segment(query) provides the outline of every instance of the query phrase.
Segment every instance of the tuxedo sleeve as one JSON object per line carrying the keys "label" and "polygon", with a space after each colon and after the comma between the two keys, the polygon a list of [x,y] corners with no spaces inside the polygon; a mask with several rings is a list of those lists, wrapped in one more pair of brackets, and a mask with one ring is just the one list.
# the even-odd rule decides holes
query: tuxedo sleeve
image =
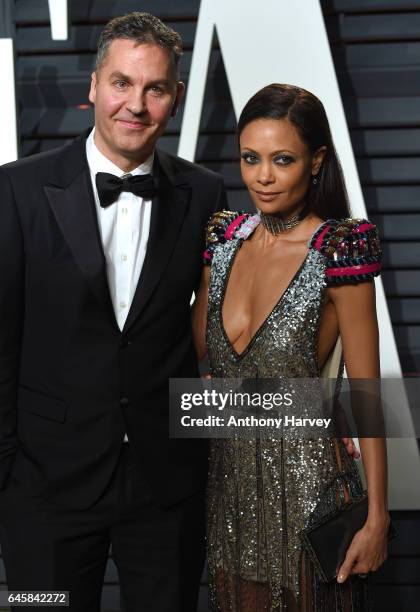
{"label": "tuxedo sleeve", "polygon": [[0,168],[0,489],[4,488],[17,448],[17,436],[16,427],[18,378],[23,322],[24,262],[23,239],[11,183],[4,169]]}
{"label": "tuxedo sleeve", "polygon": [[216,199],[214,208],[213,213],[223,210],[229,210],[229,208],[227,198],[227,194],[223,178],[221,178],[219,185],[219,189],[218,196]]}
{"label": "tuxedo sleeve", "polygon": [[[206,221],[216,213],[225,210],[229,210],[227,199],[227,194],[223,178],[220,175],[217,184],[217,191],[215,196],[213,195],[210,200],[210,206],[207,207],[207,216]],[[198,279],[194,290],[197,295],[198,291],[200,286],[200,279]],[[203,226],[203,250],[204,248],[204,238],[206,231],[205,226]]]}

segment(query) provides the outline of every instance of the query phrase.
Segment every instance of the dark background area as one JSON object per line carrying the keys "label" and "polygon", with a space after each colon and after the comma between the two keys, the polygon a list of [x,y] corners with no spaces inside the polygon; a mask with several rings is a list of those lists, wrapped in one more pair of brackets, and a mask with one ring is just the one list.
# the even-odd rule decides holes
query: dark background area
{"label": "dark background area", "polygon": [[[321,0],[322,6],[369,217],[379,226],[384,254],[383,280],[403,371],[406,375],[419,376],[420,370],[420,0]],[[135,10],[151,11],[180,32],[184,41],[185,52],[181,62],[182,78],[187,84],[200,0],[68,0],[71,26],[68,41],[52,41],[47,0],[4,0],[0,5],[0,33],[15,39],[17,92],[21,157],[67,143],[93,122],[93,111],[88,100],[88,89],[98,34],[109,18]],[[249,199],[241,184],[235,136],[235,119],[221,54],[215,37],[209,71],[196,161],[224,174],[231,208],[250,208]],[[420,609],[420,512],[393,512],[393,518],[400,536],[390,545],[390,559],[374,577],[375,611],[412,612]],[[107,568],[102,609],[108,612],[119,609],[118,575],[111,560]],[[176,154],[182,117],[182,111],[171,123],[161,142],[161,148]],[[207,611],[205,579],[204,575],[199,612]],[[4,568],[0,563],[0,587],[5,588]],[[305,49],[293,50],[290,61],[296,52],[305,53]]]}

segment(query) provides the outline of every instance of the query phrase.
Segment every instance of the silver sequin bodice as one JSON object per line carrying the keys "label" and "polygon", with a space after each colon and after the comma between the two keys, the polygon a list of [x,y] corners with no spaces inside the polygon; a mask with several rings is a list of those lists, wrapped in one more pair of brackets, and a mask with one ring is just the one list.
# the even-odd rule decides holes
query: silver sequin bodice
{"label": "silver sequin bodice", "polygon": [[229,341],[224,329],[222,315],[222,306],[231,268],[237,252],[241,245],[242,239],[233,239],[215,250],[211,272],[208,308],[207,339],[208,351],[213,377],[249,377],[260,378],[283,377],[313,377],[319,375],[316,356],[316,342],[324,293],[325,259],[317,250],[311,249],[306,258],[277,304],[259,329],[244,352],[238,355]]}

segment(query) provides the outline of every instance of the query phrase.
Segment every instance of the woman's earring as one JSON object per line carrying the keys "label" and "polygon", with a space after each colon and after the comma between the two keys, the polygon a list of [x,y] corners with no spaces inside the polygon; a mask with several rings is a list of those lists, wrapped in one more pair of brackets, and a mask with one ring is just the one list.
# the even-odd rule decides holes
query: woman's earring
{"label": "woman's earring", "polygon": [[315,187],[318,183],[318,179],[317,176],[319,175],[314,175],[312,179],[312,183]]}

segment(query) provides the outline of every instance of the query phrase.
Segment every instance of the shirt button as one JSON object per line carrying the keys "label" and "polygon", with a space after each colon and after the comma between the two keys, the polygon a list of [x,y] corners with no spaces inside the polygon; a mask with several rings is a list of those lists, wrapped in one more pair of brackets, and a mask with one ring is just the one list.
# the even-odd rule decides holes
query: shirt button
{"label": "shirt button", "polygon": [[122,209],[122,213],[125,214],[129,211],[128,210],[127,207],[123,207]]}
{"label": "shirt button", "polygon": [[120,399],[120,405],[122,406],[126,406],[130,403],[129,402],[128,398],[124,398],[126,397]]}
{"label": "shirt button", "polygon": [[122,255],[121,258],[122,261],[127,261],[128,258],[127,255]]}
{"label": "shirt button", "polygon": [[120,307],[121,309],[125,309],[127,305],[126,304],[125,302],[120,302]]}

